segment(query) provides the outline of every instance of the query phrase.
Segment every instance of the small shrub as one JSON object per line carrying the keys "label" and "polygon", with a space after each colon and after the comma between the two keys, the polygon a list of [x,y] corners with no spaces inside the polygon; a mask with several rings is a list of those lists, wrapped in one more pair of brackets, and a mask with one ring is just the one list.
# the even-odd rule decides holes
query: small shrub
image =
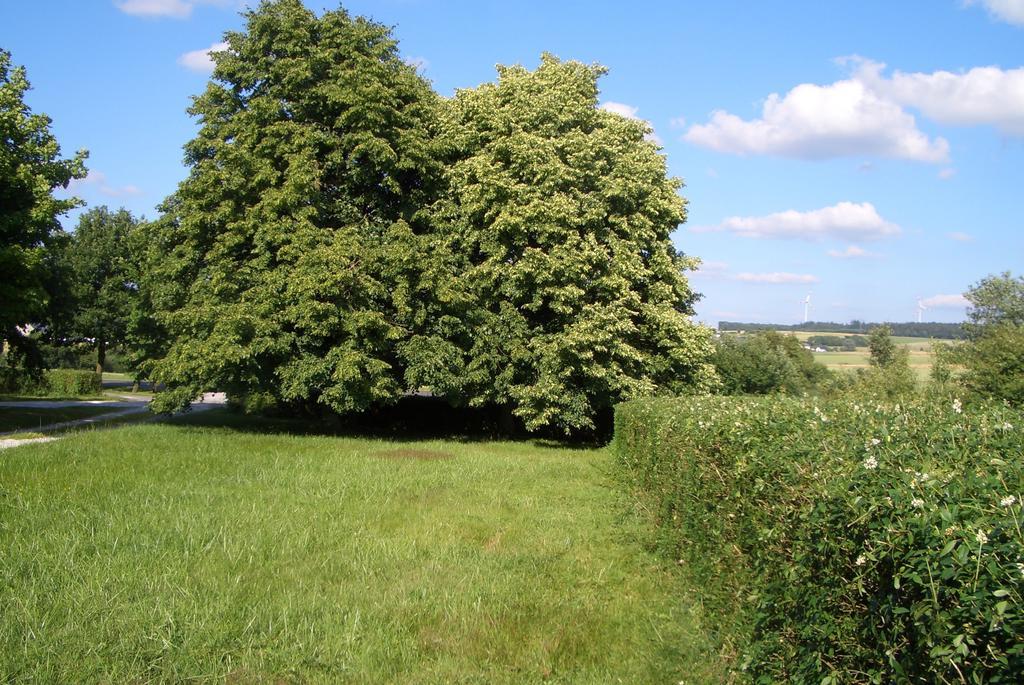
{"label": "small shrub", "polygon": [[101,375],[91,371],[67,369],[51,369],[46,372],[45,377],[46,388],[51,394],[72,396],[87,395],[99,395],[102,388]]}
{"label": "small shrub", "polygon": [[632,402],[617,407],[614,450],[631,483],[659,520],[659,547],[688,568],[705,594],[704,606],[714,611],[724,648],[736,650],[738,668],[750,682],[843,683],[1017,683],[1024,673],[1024,540],[1021,530],[1024,465],[1020,450],[1024,414],[998,404],[969,407],[956,400],[894,404],[851,400],[823,402],[778,398],[688,398]]}

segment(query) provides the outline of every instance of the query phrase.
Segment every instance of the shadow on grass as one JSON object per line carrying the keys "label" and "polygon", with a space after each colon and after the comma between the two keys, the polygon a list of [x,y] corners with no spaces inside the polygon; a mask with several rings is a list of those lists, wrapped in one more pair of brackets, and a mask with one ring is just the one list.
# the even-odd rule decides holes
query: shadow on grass
{"label": "shadow on grass", "polygon": [[390,406],[377,408],[357,415],[347,416],[328,414],[318,417],[300,417],[248,414],[237,409],[229,408],[177,415],[163,421],[175,425],[217,428],[249,433],[303,435],[386,439],[393,442],[417,442],[425,440],[446,440],[458,442],[478,442],[498,440],[526,440],[541,448],[597,447],[607,443],[608,437],[587,436],[572,438],[550,434],[528,434],[520,428],[508,429],[508,419],[495,409],[463,408],[453,407],[440,397],[407,396]]}

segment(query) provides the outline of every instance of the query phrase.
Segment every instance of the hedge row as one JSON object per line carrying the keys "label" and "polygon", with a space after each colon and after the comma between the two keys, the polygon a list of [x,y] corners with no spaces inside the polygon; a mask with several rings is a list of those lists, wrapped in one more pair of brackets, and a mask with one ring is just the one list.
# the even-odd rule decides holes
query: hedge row
{"label": "hedge row", "polygon": [[24,370],[7,367],[0,367],[0,392],[13,394],[75,396],[88,395],[100,395],[102,387],[101,376],[93,371],[66,369],[53,369],[45,371],[42,375],[30,374]]}
{"label": "hedge row", "polygon": [[618,460],[640,497],[657,516],[662,549],[690,569],[720,630],[724,648],[734,650],[737,667],[751,682],[840,683],[1024,683],[1024,537],[1021,533],[1024,414],[998,405],[967,407],[954,398],[899,405],[846,401],[819,402],[784,398],[684,398],[631,402],[616,408],[615,445]]}
{"label": "hedge row", "polygon": [[102,380],[101,375],[92,371],[69,369],[51,369],[45,373],[45,383],[50,394],[75,396],[82,395],[97,395],[101,393],[102,387]]}

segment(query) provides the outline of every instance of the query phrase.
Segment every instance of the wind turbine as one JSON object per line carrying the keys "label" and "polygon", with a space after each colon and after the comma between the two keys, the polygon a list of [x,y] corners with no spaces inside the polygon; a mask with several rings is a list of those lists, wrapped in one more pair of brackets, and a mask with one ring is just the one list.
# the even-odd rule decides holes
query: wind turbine
{"label": "wind turbine", "polygon": [[927,308],[923,303],[921,297],[917,297],[917,322],[920,323],[922,322],[922,314]]}
{"label": "wind turbine", "polygon": [[809,318],[809,312],[811,305],[811,296],[809,293],[803,301],[804,307],[803,323],[807,323]]}

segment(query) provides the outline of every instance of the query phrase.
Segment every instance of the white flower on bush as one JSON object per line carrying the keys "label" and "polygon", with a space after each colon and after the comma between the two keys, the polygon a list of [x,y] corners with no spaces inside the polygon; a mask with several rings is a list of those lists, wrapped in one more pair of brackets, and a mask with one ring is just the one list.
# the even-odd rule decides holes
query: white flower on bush
{"label": "white flower on bush", "polygon": [[1017,503],[1017,499],[1015,495],[1010,495],[1005,497],[1000,500],[1000,505],[1005,508],[1010,507]]}
{"label": "white flower on bush", "polygon": [[877,458],[876,460],[874,456],[869,456],[862,464],[865,469],[872,470],[877,468],[878,464]]}
{"label": "white flower on bush", "polygon": [[877,438],[872,438],[870,442],[872,446],[876,446],[880,444],[881,440]]}
{"label": "white flower on bush", "polygon": [[862,554],[856,558],[855,563],[856,566],[862,566],[866,563],[866,559],[864,555]]}
{"label": "white flower on bush", "polygon": [[1008,422],[1004,422],[1001,426],[1001,430],[1008,431],[1013,429],[1013,425]]}
{"label": "white flower on bush", "polygon": [[1024,576],[1024,563],[1019,562],[1015,565],[1023,578]]}
{"label": "white flower on bush", "polygon": [[956,398],[953,400],[952,407],[953,411],[958,414],[962,413],[962,404],[960,398]]}
{"label": "white flower on bush", "polygon": [[924,500],[920,498],[913,498],[911,501],[911,506],[915,508],[923,508],[924,504]]}
{"label": "white flower on bush", "polygon": [[987,544],[989,542],[989,538],[985,532],[979,529],[976,533],[975,537],[978,543],[981,545]]}

